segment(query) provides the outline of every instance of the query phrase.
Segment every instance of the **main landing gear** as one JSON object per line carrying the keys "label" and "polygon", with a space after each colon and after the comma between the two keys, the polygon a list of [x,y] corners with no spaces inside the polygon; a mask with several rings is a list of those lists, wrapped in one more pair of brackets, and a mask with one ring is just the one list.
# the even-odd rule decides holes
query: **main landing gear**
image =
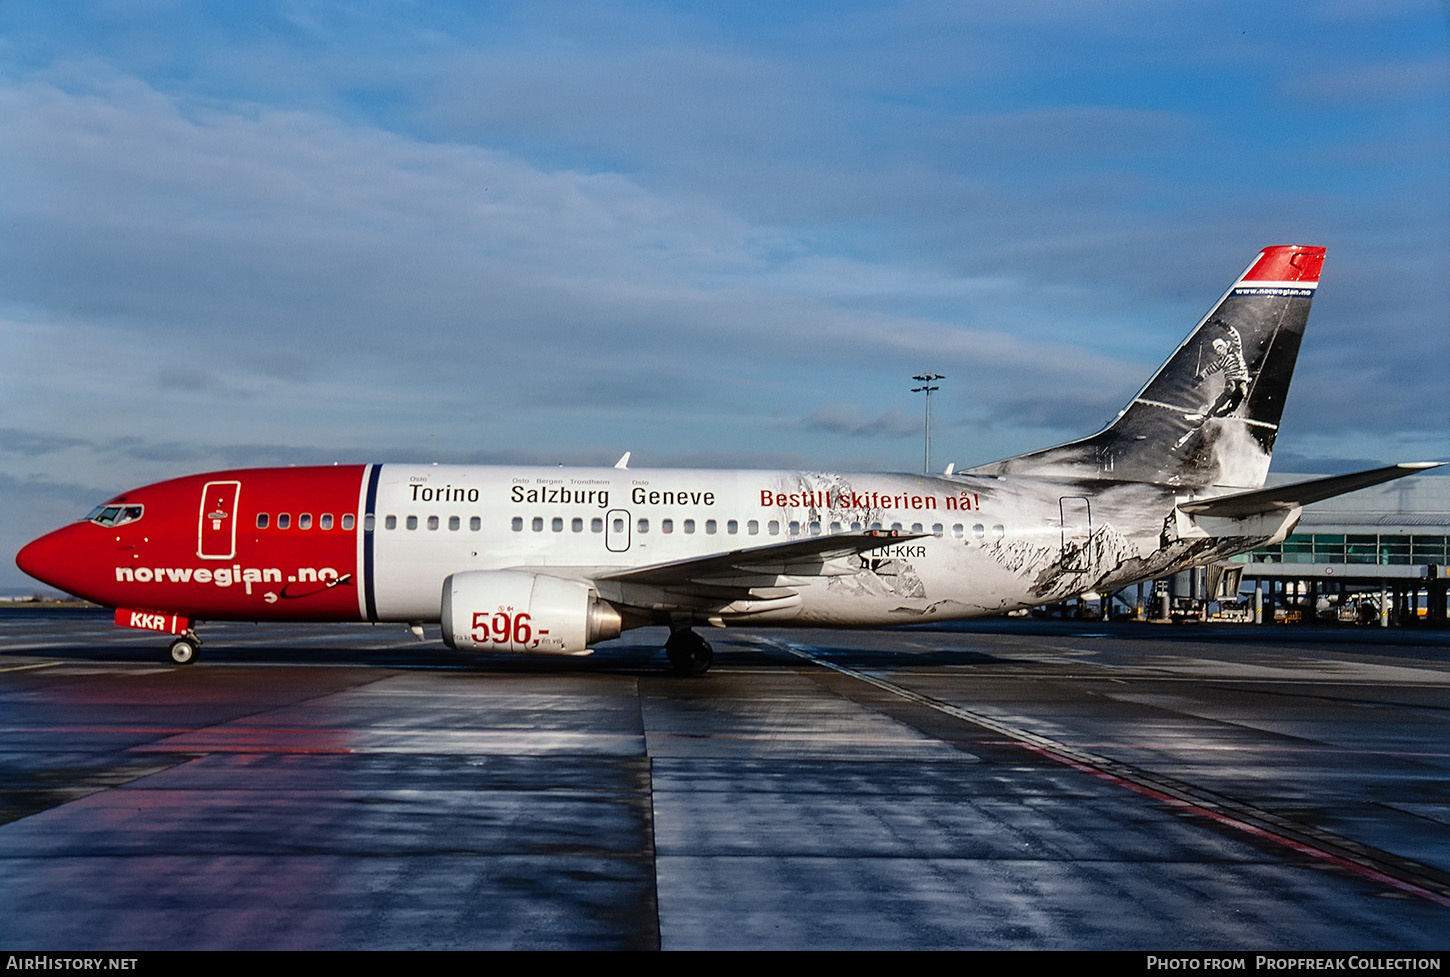
{"label": "main landing gear", "polygon": [[713,650],[711,645],[702,637],[687,628],[673,630],[665,645],[666,654],[671,665],[677,674],[684,676],[699,676],[707,672],[713,663]]}
{"label": "main landing gear", "polygon": [[186,634],[179,636],[171,643],[169,650],[169,657],[172,662],[179,665],[190,664],[195,660],[201,642],[192,631]]}

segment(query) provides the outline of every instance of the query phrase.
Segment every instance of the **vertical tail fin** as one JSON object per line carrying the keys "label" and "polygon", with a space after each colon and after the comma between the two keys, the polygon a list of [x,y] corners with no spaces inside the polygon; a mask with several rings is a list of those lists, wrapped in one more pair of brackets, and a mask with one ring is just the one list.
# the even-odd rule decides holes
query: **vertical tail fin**
{"label": "vertical tail fin", "polygon": [[1261,253],[1108,428],[1088,438],[971,469],[968,474],[1086,477],[1141,481],[1190,487],[1219,486],[1254,488],[1263,485],[1297,355],[1325,254],[1323,247],[1272,246]]}

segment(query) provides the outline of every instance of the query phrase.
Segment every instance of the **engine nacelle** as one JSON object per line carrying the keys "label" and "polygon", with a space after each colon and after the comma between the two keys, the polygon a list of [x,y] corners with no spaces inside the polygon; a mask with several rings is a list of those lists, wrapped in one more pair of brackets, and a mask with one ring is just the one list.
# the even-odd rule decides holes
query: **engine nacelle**
{"label": "engine nacelle", "polygon": [[465,571],[448,576],[443,585],[441,623],[445,643],[455,649],[515,653],[587,655],[589,644],[619,636],[623,628],[619,611],[599,598],[586,583],[527,572],[525,571]]}

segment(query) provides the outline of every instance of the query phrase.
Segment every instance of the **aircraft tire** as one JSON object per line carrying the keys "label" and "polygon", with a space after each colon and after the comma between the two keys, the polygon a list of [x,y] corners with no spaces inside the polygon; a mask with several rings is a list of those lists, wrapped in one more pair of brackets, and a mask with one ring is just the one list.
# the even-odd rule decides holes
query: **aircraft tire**
{"label": "aircraft tire", "polygon": [[713,663],[713,649],[709,642],[694,632],[686,629],[673,631],[665,646],[666,654],[675,673],[682,676],[697,676],[705,674]]}
{"label": "aircraft tire", "polygon": [[169,649],[169,656],[172,662],[179,665],[191,664],[195,659],[198,648],[197,644],[189,638],[182,637],[173,641]]}

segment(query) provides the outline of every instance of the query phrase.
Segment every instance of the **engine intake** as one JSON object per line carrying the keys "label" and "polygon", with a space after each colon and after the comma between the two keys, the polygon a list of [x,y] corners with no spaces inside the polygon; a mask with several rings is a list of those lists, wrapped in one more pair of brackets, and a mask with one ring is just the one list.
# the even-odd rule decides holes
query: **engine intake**
{"label": "engine intake", "polygon": [[443,583],[441,623],[445,643],[454,649],[492,652],[577,655],[586,654],[591,643],[616,637],[622,632],[621,614],[583,582],[521,571],[467,571],[450,575]]}

